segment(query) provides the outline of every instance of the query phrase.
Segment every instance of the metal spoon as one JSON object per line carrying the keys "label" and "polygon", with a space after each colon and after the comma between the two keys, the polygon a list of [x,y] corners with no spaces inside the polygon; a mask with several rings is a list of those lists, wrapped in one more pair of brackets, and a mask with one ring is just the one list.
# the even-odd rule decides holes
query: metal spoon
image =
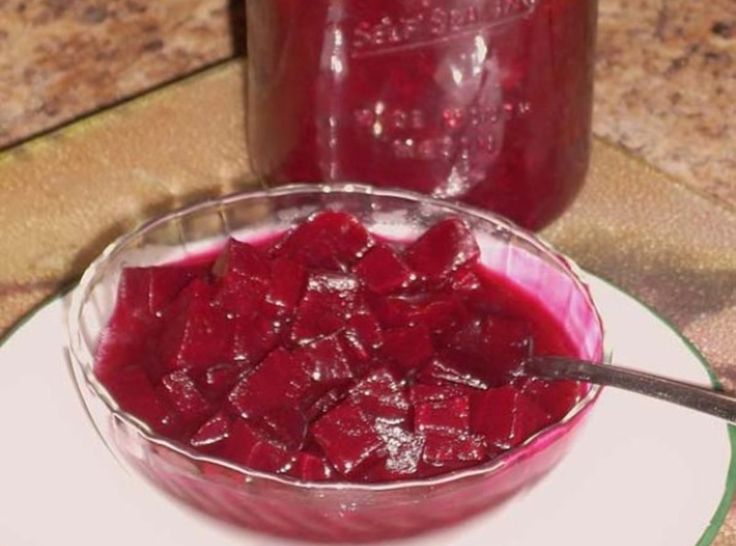
{"label": "metal spoon", "polygon": [[597,364],[587,361],[561,357],[545,357],[528,357],[514,374],[521,376],[530,376],[549,380],[568,379],[615,387],[660,399],[718,417],[730,422],[736,424],[736,398],[715,391],[704,387],[618,366]]}

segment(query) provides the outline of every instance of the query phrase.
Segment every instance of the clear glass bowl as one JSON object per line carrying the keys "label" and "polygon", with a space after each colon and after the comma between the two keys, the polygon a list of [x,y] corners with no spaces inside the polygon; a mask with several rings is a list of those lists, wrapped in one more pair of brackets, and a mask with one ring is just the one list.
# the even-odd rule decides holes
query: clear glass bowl
{"label": "clear glass bowl", "polygon": [[604,361],[603,325],[588,289],[574,264],[531,234],[490,213],[405,192],[346,184],[327,186],[303,185],[236,195],[202,203],[153,221],[114,242],[88,269],[74,294],[69,316],[69,345],[75,378],[90,417],[105,443],[124,466],[135,470],[167,493],[210,515],[255,530],[288,537],[329,542],[362,542],[413,535],[460,521],[469,516],[498,505],[537,480],[560,460],[600,392],[598,387],[591,387],[585,397],[559,422],[544,429],[518,447],[485,464],[429,479],[382,484],[312,483],[260,472],[203,455],[153,433],[146,424],[123,411],[93,374],[95,346],[114,308],[120,272],[127,266],[157,265],[221,245],[229,237],[247,238],[290,228],[316,211],[327,208],[354,214],[375,233],[411,239],[439,219],[455,214],[466,220],[479,240],[484,265],[512,279],[530,293],[539,294],[544,305],[561,321],[583,358]]}

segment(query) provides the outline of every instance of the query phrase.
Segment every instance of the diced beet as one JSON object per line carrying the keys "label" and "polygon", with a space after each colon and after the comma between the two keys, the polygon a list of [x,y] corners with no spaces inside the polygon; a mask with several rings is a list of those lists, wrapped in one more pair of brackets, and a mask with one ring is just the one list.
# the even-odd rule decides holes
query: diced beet
{"label": "diced beet", "polygon": [[429,332],[423,325],[392,329],[384,331],[384,340],[380,351],[382,356],[386,358],[404,374],[408,374],[419,368],[433,356],[434,350]]}
{"label": "diced beet", "polygon": [[493,360],[498,374],[503,374],[503,380],[508,381],[509,374],[520,365],[522,361],[530,356],[533,349],[531,330],[528,324],[519,320],[497,317],[487,317],[483,324],[484,345],[493,355]]}
{"label": "diced beet", "polygon": [[381,244],[373,247],[357,264],[353,270],[371,292],[382,295],[391,293],[407,285],[412,280],[412,273],[408,267],[392,248],[385,244]]}
{"label": "diced beet", "polygon": [[422,403],[438,402],[442,402],[470,394],[471,390],[461,386],[452,384],[440,386],[434,385],[416,384],[409,387],[409,398],[411,403],[415,406]]}
{"label": "diced beet", "polygon": [[395,422],[405,421],[409,415],[410,406],[404,390],[390,371],[384,368],[380,368],[373,371],[350,389],[348,397],[349,402],[361,408],[364,414],[372,418],[379,418]]}
{"label": "diced beet", "polygon": [[200,448],[206,448],[210,449],[215,447],[228,438],[230,431],[230,421],[226,415],[219,413],[212,417],[205,423],[200,428],[190,439],[190,443],[193,447]]}
{"label": "diced beet", "polygon": [[329,390],[347,385],[353,377],[352,371],[345,351],[338,335],[333,335],[316,340],[294,351],[293,357],[298,360],[311,381],[308,395],[312,400],[316,400]]}
{"label": "diced beet", "polygon": [[270,282],[270,265],[265,254],[251,245],[231,239],[221,253],[213,268],[217,280],[216,285],[216,292],[213,298],[213,303],[222,308],[232,318],[238,318],[252,321],[259,312]]}
{"label": "diced beet", "polygon": [[166,323],[161,337],[159,353],[166,368],[170,370],[185,368],[205,368],[225,360],[231,334],[231,324],[221,312],[210,305],[212,290],[211,286],[196,278],[179,294],[173,304],[166,309],[165,316]]}
{"label": "diced beet", "polygon": [[118,304],[126,309],[127,313],[137,318],[146,320],[160,318],[164,309],[168,306],[185,286],[196,277],[204,274],[204,267],[190,267],[174,265],[175,266],[143,267],[127,267],[122,272],[118,292]]}
{"label": "diced beet", "polygon": [[373,419],[366,415],[360,407],[348,401],[337,406],[313,424],[311,428],[314,437],[325,453],[332,465],[344,476],[349,476],[363,465],[379,458],[383,443],[374,426]]}
{"label": "diced beet", "polygon": [[335,388],[325,393],[313,403],[306,408],[305,413],[307,418],[310,422],[317,419],[329,411],[342,401],[346,397],[347,393],[345,389],[341,387],[342,388]]}
{"label": "diced beet", "polygon": [[572,381],[559,381],[549,382],[533,378],[524,378],[523,383],[519,388],[521,392],[530,397],[548,413],[552,421],[559,421],[579,402],[586,391],[582,384]]}
{"label": "diced beet", "polygon": [[427,328],[430,332],[439,334],[451,332],[463,325],[469,318],[468,310],[460,299],[450,294],[439,293],[417,296],[391,296],[383,298],[370,298],[371,305],[384,328],[390,328],[421,325]]}
{"label": "diced beet", "polygon": [[161,391],[171,406],[174,407],[184,422],[189,423],[201,422],[212,410],[211,406],[202,394],[198,389],[194,381],[186,370],[177,370],[163,377],[161,384]]}
{"label": "diced beet", "polygon": [[297,456],[274,441],[269,439],[266,434],[260,431],[244,419],[236,418],[231,426],[229,436],[216,451],[218,455],[234,462],[260,471],[282,473],[290,469]]}
{"label": "diced beet", "polygon": [[237,319],[232,321],[232,328],[233,332],[227,354],[228,359],[234,361],[247,369],[257,364],[278,345],[279,333],[277,326],[270,320],[263,316],[257,316],[251,319]]}
{"label": "diced beet", "polygon": [[335,477],[335,471],[325,458],[310,453],[300,452],[288,474],[303,481],[329,481]]}
{"label": "diced beet", "polygon": [[254,425],[259,428],[280,445],[289,450],[294,451],[300,450],[304,445],[306,437],[308,424],[305,415],[298,406],[285,406],[268,412],[260,416],[253,420]]}
{"label": "diced beet", "polygon": [[463,266],[477,260],[480,255],[479,247],[471,231],[465,223],[456,218],[449,218],[433,225],[418,239],[405,250],[405,258],[411,268],[423,278],[433,284],[440,284],[448,280],[451,273]]}
{"label": "diced beet", "polygon": [[372,238],[363,225],[354,217],[348,214],[340,212],[327,211],[313,215],[308,221],[304,222],[287,234],[277,246],[276,253],[281,256],[287,256],[296,258],[306,263],[309,267],[339,271],[346,271],[354,263],[361,258],[373,243]]}
{"label": "diced beet", "polygon": [[474,374],[461,371],[462,367],[454,364],[441,357],[435,357],[417,374],[417,381],[423,384],[444,386],[447,385],[463,385],[475,389],[484,389],[488,386],[483,379]]}
{"label": "diced beet", "polygon": [[218,364],[207,369],[199,379],[198,386],[201,392],[211,401],[219,401],[233,388],[237,381],[243,370],[239,367],[233,364]]}
{"label": "diced beet", "polygon": [[229,402],[241,417],[248,418],[258,416],[287,405],[298,405],[310,386],[311,381],[300,361],[283,349],[276,349],[256,368],[241,380],[231,392],[228,397]]}
{"label": "diced beet", "polygon": [[423,325],[434,334],[444,334],[455,331],[459,327],[468,320],[469,313],[459,298],[450,295],[442,294],[438,295],[416,304],[412,306],[409,315],[410,324],[416,324]]}
{"label": "diced beet", "polygon": [[270,278],[270,265],[266,256],[262,251],[248,243],[238,241],[230,238],[220,253],[213,267],[213,274],[218,278],[224,278],[234,276],[246,282],[253,282],[264,287]]}
{"label": "diced beet", "polygon": [[296,309],[291,332],[291,341],[297,344],[307,343],[321,336],[326,336],[336,332],[345,326],[347,320],[356,310],[359,305],[358,283],[354,277],[342,274],[326,273],[314,273],[309,276],[306,293]]}
{"label": "diced beet", "polygon": [[551,420],[545,411],[532,399],[512,387],[507,386],[499,388],[493,388],[473,396],[471,410],[471,428],[473,432],[483,435],[489,445],[494,445],[503,449],[509,449],[520,444],[533,434],[550,424]]}
{"label": "diced beet", "polygon": [[274,260],[271,264],[271,280],[265,297],[266,303],[273,308],[275,316],[290,316],[301,297],[305,288],[306,280],[306,271],[303,265],[299,262],[286,257],[281,257]]}
{"label": "diced beet", "polygon": [[106,387],[122,409],[132,414],[146,423],[155,431],[161,433],[173,433],[180,425],[175,411],[156,391],[143,369],[136,366],[129,366],[110,373],[106,380]]}
{"label": "diced beet", "polygon": [[344,330],[340,333],[341,340],[350,360],[355,375],[362,375],[366,365],[377,352],[383,341],[383,334],[377,319],[369,310],[363,309],[352,315],[347,321]]}
{"label": "diced beet", "polygon": [[401,424],[397,424],[391,420],[377,419],[376,424],[376,429],[384,444],[387,455],[385,461],[378,465],[383,471],[383,476],[379,477],[378,473],[374,473],[374,482],[378,477],[381,481],[404,478],[413,474],[417,471],[422,455],[425,439],[423,435],[414,434],[408,430]]}
{"label": "diced beet", "polygon": [[534,297],[529,297],[508,280],[487,270],[479,260],[480,251],[469,228],[455,217],[436,224],[412,244],[377,241],[350,215],[337,212],[319,213],[281,238],[249,243],[230,240],[219,255],[203,254],[171,266],[126,269],[122,274],[117,305],[96,353],[95,373],[123,408],[150,425],[157,432],[203,452],[265,472],[283,473],[305,481],[348,480],[373,483],[433,476],[484,462],[520,443],[551,422],[563,417],[586,389],[572,382],[551,383],[513,376],[514,368],[530,354],[575,354],[575,346]]}
{"label": "diced beet", "polygon": [[467,396],[460,397],[443,400],[418,403],[414,409],[415,432],[428,434],[437,433],[452,436],[462,436],[468,432],[470,420],[470,402]]}
{"label": "diced beet", "polygon": [[442,466],[454,463],[473,462],[478,462],[484,460],[486,456],[486,443],[482,436],[471,435],[451,436],[433,432],[425,435],[425,443],[423,455],[423,461],[429,465]]}
{"label": "diced beet", "polygon": [[231,275],[219,280],[215,286],[215,292],[212,297],[212,306],[221,310],[229,319],[252,320],[257,317],[260,312],[264,299],[264,286],[255,286],[235,275]]}
{"label": "diced beet", "polygon": [[510,382],[512,371],[519,366],[521,362],[531,354],[532,346],[529,326],[522,321],[498,316],[486,316],[469,322],[461,329],[455,333],[449,341],[445,355],[451,360],[462,362],[465,368],[471,371],[490,386],[501,386]]}
{"label": "diced beet", "polygon": [[384,328],[392,328],[411,325],[411,314],[414,308],[413,302],[408,298],[404,296],[392,296],[382,297],[371,295],[369,298],[369,304],[380,324]]}
{"label": "diced beet", "polygon": [[478,291],[482,286],[479,278],[475,271],[475,267],[471,266],[462,268],[452,275],[451,289],[455,292],[466,294]]}

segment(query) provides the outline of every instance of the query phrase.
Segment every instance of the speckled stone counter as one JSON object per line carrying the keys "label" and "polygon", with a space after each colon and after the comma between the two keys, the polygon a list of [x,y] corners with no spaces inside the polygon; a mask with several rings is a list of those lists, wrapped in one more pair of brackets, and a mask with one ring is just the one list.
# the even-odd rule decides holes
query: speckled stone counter
{"label": "speckled stone counter", "polygon": [[244,40],[244,2],[229,9],[227,0],[166,0],[162,2],[138,0],[0,0],[0,147],[6,146],[100,108],[109,105],[233,55]]}
{"label": "speckled stone counter", "polygon": [[[129,0],[0,0],[0,148],[243,51],[244,2],[235,0],[168,0],[161,2]],[[736,1],[732,0],[600,0],[600,25],[598,55],[595,132],[708,195],[736,208],[736,63]]]}

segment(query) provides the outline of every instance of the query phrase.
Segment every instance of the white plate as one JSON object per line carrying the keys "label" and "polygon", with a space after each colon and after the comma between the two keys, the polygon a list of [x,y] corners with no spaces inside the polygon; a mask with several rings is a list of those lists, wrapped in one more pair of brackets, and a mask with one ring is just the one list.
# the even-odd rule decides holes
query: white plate
{"label": "white plate", "polygon": [[[413,545],[479,546],[488,544],[530,546],[542,544],[588,545],[703,546],[711,543],[731,503],[736,476],[732,463],[732,431],[718,420],[640,396],[608,389],[604,392],[585,429],[564,461],[535,487],[500,510],[444,532],[404,543]],[[64,357],[65,334],[62,324],[63,300],[55,300],[37,313],[8,339],[0,350],[0,544],[14,546],[64,544],[79,546],[148,544],[186,546],[262,546],[284,544],[282,540],[237,531],[201,517],[161,495],[120,468],[97,437],[75,394]],[[594,277],[590,282],[605,321],[616,361],[685,380],[709,384],[713,377],[700,355],[656,315],[626,294]]]}

